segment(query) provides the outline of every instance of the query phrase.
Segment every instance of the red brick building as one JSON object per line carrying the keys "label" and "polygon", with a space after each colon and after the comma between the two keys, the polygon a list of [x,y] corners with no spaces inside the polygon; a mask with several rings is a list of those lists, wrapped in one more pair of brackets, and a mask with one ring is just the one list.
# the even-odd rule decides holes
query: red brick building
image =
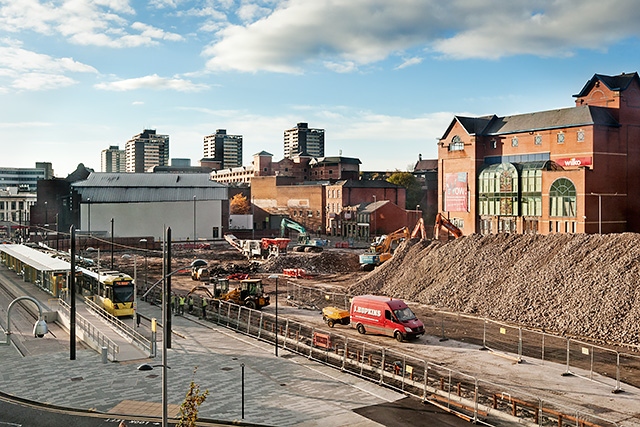
{"label": "red brick building", "polygon": [[623,74],[615,76],[594,75],[576,95],[575,107],[510,116],[455,117],[438,143],[438,208],[467,235],[474,233],[583,233],[640,232],[640,96],[640,79],[637,73]]}

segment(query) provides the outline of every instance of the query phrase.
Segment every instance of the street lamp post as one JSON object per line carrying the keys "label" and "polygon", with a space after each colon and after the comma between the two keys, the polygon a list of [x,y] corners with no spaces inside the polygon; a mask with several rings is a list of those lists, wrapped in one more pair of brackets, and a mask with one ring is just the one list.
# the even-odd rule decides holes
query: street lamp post
{"label": "street lamp post", "polygon": [[87,246],[90,246],[91,244],[91,199],[89,198],[87,199],[88,205],[88,233]]}
{"label": "street lamp post", "polygon": [[111,221],[111,270],[115,269],[114,268],[114,218],[111,218],[110,223]]}
{"label": "street lamp post", "polygon": [[373,195],[374,203],[373,211],[374,217],[374,238],[375,238],[377,230],[377,218],[376,207],[377,199],[376,195]]}
{"label": "street lamp post", "polygon": [[144,243],[145,245],[145,269],[144,284],[146,288],[147,280],[147,240],[146,238],[142,238],[141,240],[140,238],[140,243]]}
{"label": "street lamp post", "polygon": [[278,301],[278,280],[279,276],[278,274],[274,274],[267,277],[270,279],[275,279],[275,356],[278,357]]}
{"label": "street lamp post", "polygon": [[45,231],[45,239],[48,246],[48,202],[46,201],[44,202],[45,208],[45,225],[44,223]]}

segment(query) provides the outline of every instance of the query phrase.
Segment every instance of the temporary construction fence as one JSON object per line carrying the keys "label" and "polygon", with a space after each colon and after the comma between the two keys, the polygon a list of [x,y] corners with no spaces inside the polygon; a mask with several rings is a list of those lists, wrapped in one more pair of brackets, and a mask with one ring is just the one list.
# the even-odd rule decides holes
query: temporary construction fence
{"label": "temporary construction fence", "polygon": [[[437,337],[442,341],[450,339],[476,345],[485,350],[502,353],[518,362],[527,357],[553,363],[554,369],[556,364],[565,365],[562,375],[582,375],[593,381],[603,382],[612,387],[612,392],[617,393],[623,391],[623,383],[640,388],[640,356],[639,349],[630,348],[626,351],[620,351],[573,338],[542,331],[527,329],[519,326],[463,314],[428,309],[426,315],[421,315],[420,320],[425,324],[425,334]],[[288,304],[320,310],[327,306],[334,306],[349,310],[351,296],[341,293],[330,292],[321,288],[304,286],[289,280],[286,286]]]}
{"label": "temporary construction fence", "polygon": [[617,426],[615,422],[549,401],[541,399],[525,392],[489,382],[440,365],[431,361],[404,354],[398,351],[352,338],[286,318],[278,318],[272,314],[250,309],[223,301],[216,301],[206,318],[220,325],[267,342],[346,372],[432,403],[471,421],[480,422],[490,425],[498,425],[506,421],[526,421],[540,425],[572,425],[590,427],[600,426],[604,427]]}

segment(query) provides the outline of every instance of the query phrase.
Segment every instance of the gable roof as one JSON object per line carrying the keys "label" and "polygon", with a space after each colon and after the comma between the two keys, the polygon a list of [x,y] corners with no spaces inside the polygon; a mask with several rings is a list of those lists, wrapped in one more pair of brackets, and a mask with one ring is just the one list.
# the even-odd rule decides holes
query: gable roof
{"label": "gable roof", "polygon": [[484,130],[487,126],[496,116],[494,115],[475,117],[458,116],[456,115],[440,139],[445,139],[447,135],[456,123],[458,123],[464,128],[466,132],[470,135],[482,134]]}
{"label": "gable roof", "polygon": [[586,105],[568,108],[501,117],[495,117],[482,133],[485,135],[494,135],[535,131],[559,128],[592,125],[599,125],[616,127],[620,125],[611,114],[608,108]]}
{"label": "gable roof", "polygon": [[572,96],[578,98],[588,94],[596,83],[599,82],[603,83],[608,88],[613,91],[624,91],[635,79],[640,85],[640,79],[637,72],[632,73],[624,73],[614,76],[609,76],[601,74],[596,74],[589,80],[578,94]]}

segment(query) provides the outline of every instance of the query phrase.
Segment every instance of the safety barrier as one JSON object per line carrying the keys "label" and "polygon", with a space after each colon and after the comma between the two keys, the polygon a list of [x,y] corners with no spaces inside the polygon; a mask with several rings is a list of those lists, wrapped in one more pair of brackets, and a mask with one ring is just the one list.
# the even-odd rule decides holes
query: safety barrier
{"label": "safety barrier", "polygon": [[[427,309],[427,313],[419,317],[425,325],[425,334],[437,337],[442,341],[450,339],[478,346],[483,349],[500,353],[519,361],[526,357],[534,358],[546,362],[552,362],[565,365],[563,375],[575,375],[582,370],[587,371],[587,378],[593,381],[604,383],[612,387],[612,392],[617,393],[622,391],[622,382],[640,388],[640,355],[635,353],[640,347],[629,347],[627,352],[567,336],[563,336],[546,331],[540,331],[470,315]],[[349,309],[351,296],[302,285],[287,280],[287,300],[289,304],[321,310],[325,306],[333,306]]]}
{"label": "safety barrier", "polygon": [[490,425],[506,418],[514,422],[513,417],[540,425],[560,425],[567,424],[589,427],[608,427],[617,426],[616,422],[548,401],[522,391],[495,384],[445,367],[431,361],[407,355],[401,352],[351,338],[282,317],[277,322],[274,315],[217,300],[207,318],[219,325],[270,343],[277,343],[282,348],[343,371],[432,403],[471,421],[479,421]]}
{"label": "safety barrier", "polygon": [[[106,348],[108,357],[113,361],[117,361],[117,355],[119,352],[119,346],[104,334],[88,320],[79,314],[76,314],[76,327],[83,331],[85,340],[89,340],[97,346],[96,350]],[[70,307],[68,303],[62,299],[58,299],[59,309],[58,314],[64,315],[69,322],[70,317]]]}

